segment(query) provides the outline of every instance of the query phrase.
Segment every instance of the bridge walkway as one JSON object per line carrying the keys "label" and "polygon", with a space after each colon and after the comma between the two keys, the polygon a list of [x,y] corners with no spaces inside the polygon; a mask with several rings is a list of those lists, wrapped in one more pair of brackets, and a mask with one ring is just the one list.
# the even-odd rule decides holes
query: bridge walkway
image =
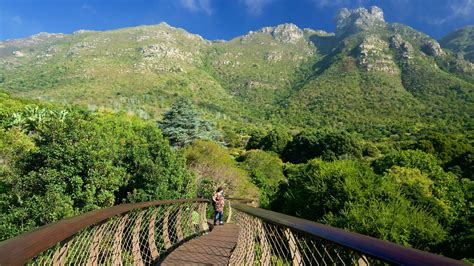
{"label": "bridge walkway", "polygon": [[210,232],[185,243],[174,250],[160,262],[158,262],[158,265],[227,265],[231,255],[237,243],[239,231],[239,226],[235,224],[227,224],[213,227]]}

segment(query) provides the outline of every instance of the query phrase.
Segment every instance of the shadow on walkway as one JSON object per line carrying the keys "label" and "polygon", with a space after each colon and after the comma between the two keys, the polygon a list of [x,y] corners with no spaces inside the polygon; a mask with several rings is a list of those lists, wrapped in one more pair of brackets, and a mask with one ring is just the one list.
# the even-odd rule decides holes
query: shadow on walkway
{"label": "shadow on walkway", "polygon": [[237,243],[239,229],[238,225],[232,224],[226,224],[222,226],[212,226],[212,223],[209,227],[211,231],[210,232],[199,237],[191,240],[178,247],[157,263],[159,265],[227,265],[231,254]]}

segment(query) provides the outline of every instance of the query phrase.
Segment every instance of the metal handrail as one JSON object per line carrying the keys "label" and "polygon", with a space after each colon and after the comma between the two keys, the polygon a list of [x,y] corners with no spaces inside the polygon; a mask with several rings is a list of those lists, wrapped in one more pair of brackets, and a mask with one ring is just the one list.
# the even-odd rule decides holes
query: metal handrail
{"label": "metal handrail", "polygon": [[58,243],[65,240],[73,235],[83,229],[100,223],[114,216],[124,214],[132,210],[145,208],[153,206],[181,203],[207,203],[209,200],[196,198],[197,199],[189,199],[167,200],[155,201],[136,203],[124,204],[89,212],[40,227],[33,231],[28,232],[7,240],[0,242],[0,265],[22,265],[37,255]]}
{"label": "metal handrail", "polygon": [[306,236],[319,238],[367,256],[381,260],[389,263],[401,265],[468,265],[461,261],[419,250],[403,246],[364,235],[329,226],[303,219],[275,212],[236,203],[231,206],[236,210],[260,219],[265,222],[273,224],[280,227],[285,227]]}

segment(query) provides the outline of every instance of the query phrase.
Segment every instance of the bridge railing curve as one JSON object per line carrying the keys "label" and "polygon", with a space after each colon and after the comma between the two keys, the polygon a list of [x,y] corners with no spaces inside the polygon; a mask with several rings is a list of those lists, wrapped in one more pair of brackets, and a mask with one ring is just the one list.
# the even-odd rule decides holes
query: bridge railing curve
{"label": "bridge railing curve", "polygon": [[231,265],[384,265],[388,264],[403,265],[467,265],[460,261],[407,247],[352,232],[279,213],[250,206],[234,200],[231,205],[232,221],[239,224],[240,229],[237,245],[232,254],[229,263]]}
{"label": "bridge railing curve", "polygon": [[90,212],[41,227],[31,232],[26,233],[0,243],[0,265],[21,265],[25,264],[42,265],[61,265],[70,264],[95,265],[99,264],[116,265],[150,265],[157,261],[165,254],[183,242],[208,230],[206,211],[208,200],[202,199],[181,199],[125,204]]}

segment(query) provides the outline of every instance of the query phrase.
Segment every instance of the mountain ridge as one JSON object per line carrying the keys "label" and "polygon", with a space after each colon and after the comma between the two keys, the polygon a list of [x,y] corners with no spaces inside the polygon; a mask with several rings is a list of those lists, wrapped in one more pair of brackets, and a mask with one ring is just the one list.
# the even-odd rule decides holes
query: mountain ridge
{"label": "mountain ridge", "polygon": [[165,23],[105,31],[80,31],[70,35],[40,33],[26,39],[0,43],[0,88],[16,95],[56,101],[80,103],[92,109],[103,108],[134,113],[144,118],[158,118],[177,97],[185,96],[192,99],[214,120],[233,125],[252,123],[266,124],[282,123],[295,128],[322,125],[359,131],[374,124],[387,125],[402,123],[415,124],[420,123],[427,128],[432,123],[447,124],[459,128],[469,124],[469,111],[473,110],[472,95],[474,80],[474,65],[438,43],[427,35],[402,24],[385,22],[383,12],[379,7],[351,9],[341,9],[335,17],[336,33],[329,33],[318,30],[302,29],[291,23],[262,28],[226,41],[210,41],[179,28],[175,28]]}

